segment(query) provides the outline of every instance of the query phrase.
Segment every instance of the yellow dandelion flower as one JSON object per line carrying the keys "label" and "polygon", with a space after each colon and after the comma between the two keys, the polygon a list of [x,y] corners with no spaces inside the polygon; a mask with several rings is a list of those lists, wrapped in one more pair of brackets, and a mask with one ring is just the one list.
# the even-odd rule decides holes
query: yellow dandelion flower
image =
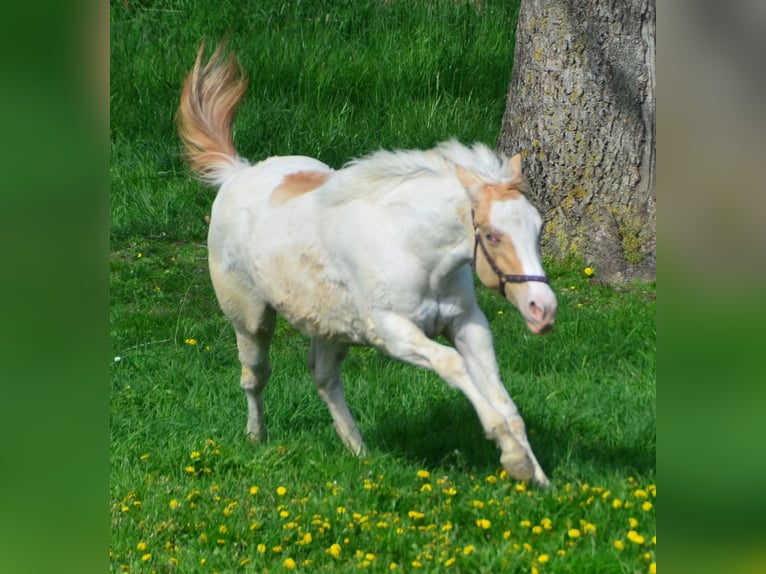
{"label": "yellow dandelion flower", "polygon": [[421,486],[420,491],[421,493],[426,492],[432,492],[432,487],[430,483],[426,483]]}
{"label": "yellow dandelion flower", "polygon": [[387,522],[383,521],[379,521],[376,525],[378,529],[384,529],[389,527],[389,525]]}
{"label": "yellow dandelion flower", "polygon": [[537,559],[539,563],[544,564],[542,563],[547,563],[549,560],[549,555],[547,554],[541,554]]}
{"label": "yellow dandelion flower", "polygon": [[457,493],[457,491],[454,486],[453,488],[452,486],[446,489],[443,489],[443,492],[449,496],[455,496]]}
{"label": "yellow dandelion flower", "polygon": [[568,530],[568,536],[573,539],[579,538],[581,536],[581,532],[579,529],[573,528]]}
{"label": "yellow dandelion flower", "polygon": [[614,540],[613,545],[617,550],[624,550],[625,546],[623,541],[621,540]]}
{"label": "yellow dandelion flower", "polygon": [[485,478],[485,479],[488,484],[495,484],[497,481],[498,480],[496,476],[494,475],[490,475]]}
{"label": "yellow dandelion flower", "polygon": [[586,267],[584,270],[585,275],[589,277],[593,275],[594,273],[594,272],[593,268],[589,267]]}
{"label": "yellow dandelion flower", "polygon": [[644,537],[634,530],[630,530],[627,535],[627,538],[632,542],[639,545],[643,544],[645,541]]}
{"label": "yellow dandelion flower", "polygon": [[470,555],[475,549],[474,545],[468,545],[463,548],[462,553],[466,556]]}
{"label": "yellow dandelion flower", "polygon": [[247,557],[245,558],[243,558],[240,562],[240,566],[244,566],[250,563],[251,562],[251,558]]}
{"label": "yellow dandelion flower", "polygon": [[546,517],[542,519],[540,523],[542,527],[546,530],[551,530],[552,528],[552,521],[551,519]]}
{"label": "yellow dandelion flower", "polygon": [[543,530],[542,526],[537,526],[537,525],[532,528],[532,532],[535,534],[540,534],[544,531]]}
{"label": "yellow dandelion flower", "polygon": [[418,470],[417,472],[417,476],[422,479],[426,479],[430,477],[430,472],[427,470]]}
{"label": "yellow dandelion flower", "polygon": [[188,338],[184,341],[187,345],[194,346],[198,343],[197,342],[196,339],[192,338]]}
{"label": "yellow dandelion flower", "polygon": [[565,556],[566,554],[566,550],[562,549],[558,549],[560,550],[557,550],[557,555],[560,556]]}
{"label": "yellow dandelion flower", "polygon": [[457,558],[453,557],[445,561],[444,564],[445,567],[450,567],[455,564]]}
{"label": "yellow dandelion flower", "polygon": [[653,507],[652,503],[648,501],[645,501],[642,505],[642,510],[646,512],[649,512]]}
{"label": "yellow dandelion flower", "polygon": [[197,460],[201,458],[201,453],[198,451],[192,451],[190,454],[190,459],[193,460]]}
{"label": "yellow dandelion flower", "polygon": [[441,530],[444,532],[446,532],[452,530],[453,526],[451,522],[449,521],[448,521],[442,526]]}
{"label": "yellow dandelion flower", "polygon": [[340,507],[337,507],[336,512],[339,514],[345,514],[347,510],[346,509],[346,508],[342,506],[338,506]]}
{"label": "yellow dandelion flower", "polygon": [[629,520],[629,525],[631,529],[633,529],[637,528],[638,524],[638,522],[635,518],[631,517],[627,520]]}
{"label": "yellow dandelion flower", "polygon": [[147,553],[142,555],[141,560],[145,562],[149,561],[152,557],[153,556],[149,553]]}
{"label": "yellow dandelion flower", "polygon": [[531,569],[531,574],[539,574],[539,570],[536,566],[532,566]]}
{"label": "yellow dandelion flower", "polygon": [[533,549],[531,545],[531,544],[525,542],[522,546],[525,552],[531,552]]}
{"label": "yellow dandelion flower", "polygon": [[331,555],[332,557],[338,559],[341,554],[342,548],[339,544],[335,543],[328,548],[327,548],[325,552]]}
{"label": "yellow dandelion flower", "polygon": [[416,560],[413,560],[411,564],[413,568],[420,568],[422,567],[422,563],[420,561]]}
{"label": "yellow dandelion flower", "polygon": [[259,487],[254,485],[255,486],[251,486],[249,490],[250,495],[257,495],[259,492],[260,491]]}
{"label": "yellow dandelion flower", "polygon": [[228,529],[226,525],[220,525],[218,529],[219,533],[224,534],[228,533]]}
{"label": "yellow dandelion flower", "polygon": [[649,571],[648,569],[649,574],[656,574],[656,564],[655,562],[651,562],[649,566]]}
{"label": "yellow dandelion flower", "polygon": [[281,545],[277,545],[272,548],[272,550],[273,552],[279,554],[277,553],[281,553],[283,549]]}
{"label": "yellow dandelion flower", "polygon": [[137,544],[137,550],[140,551],[145,551],[147,547],[147,546],[146,542],[142,541]]}
{"label": "yellow dandelion flower", "polygon": [[290,512],[286,510],[282,510],[280,513],[280,517],[285,518],[289,517],[290,513]]}
{"label": "yellow dandelion flower", "polygon": [[294,559],[290,558],[288,558],[284,560],[283,564],[285,568],[289,569],[293,569],[296,567],[296,563]]}
{"label": "yellow dandelion flower", "polygon": [[313,539],[312,534],[308,532],[303,535],[301,539],[296,542],[296,544],[301,545],[306,545],[311,543]]}
{"label": "yellow dandelion flower", "polygon": [[393,570],[391,571],[398,569],[398,564],[394,562],[393,562],[389,564],[389,570]]}
{"label": "yellow dandelion flower", "polygon": [[644,500],[648,498],[648,492],[642,489],[638,489],[633,492],[633,496],[637,498],[642,499]]}
{"label": "yellow dandelion flower", "polygon": [[365,555],[365,559],[371,562],[372,561],[374,561],[376,557],[376,555],[372,553],[366,553]]}
{"label": "yellow dandelion flower", "polygon": [[287,493],[287,488],[283,486],[279,486],[276,490],[276,494],[279,496],[285,496]]}
{"label": "yellow dandelion flower", "polygon": [[531,522],[528,520],[524,520],[520,521],[520,526],[524,528],[528,528],[531,527]]}
{"label": "yellow dandelion flower", "polygon": [[484,530],[488,530],[491,526],[491,522],[489,520],[485,519],[481,518],[483,519],[477,519],[475,522],[478,527]]}
{"label": "yellow dandelion flower", "polygon": [[195,474],[196,470],[194,466],[186,466],[184,469],[186,473],[191,474]]}
{"label": "yellow dandelion flower", "polygon": [[423,513],[413,510],[408,512],[408,516],[412,519],[414,520],[418,520],[424,518],[424,513]]}
{"label": "yellow dandelion flower", "polygon": [[266,552],[267,548],[265,544],[259,543],[256,547],[256,549],[258,552],[262,554]]}
{"label": "yellow dandelion flower", "polygon": [[515,490],[518,492],[523,492],[527,490],[526,483],[522,481],[517,484],[516,483]]}
{"label": "yellow dandelion flower", "polygon": [[618,509],[622,507],[623,506],[623,502],[620,499],[616,498],[612,500],[612,506],[614,509]]}
{"label": "yellow dandelion flower", "polygon": [[583,532],[587,534],[590,533],[595,533],[597,528],[596,529],[596,525],[592,523],[585,522],[582,526]]}
{"label": "yellow dandelion flower", "polygon": [[143,256],[142,252],[138,252],[136,256],[138,258],[142,258]]}
{"label": "yellow dandelion flower", "polygon": [[169,503],[169,508],[172,510],[176,509],[180,504],[176,499],[171,499]]}
{"label": "yellow dandelion flower", "polygon": [[510,530],[507,530],[503,532],[503,538],[507,540],[508,539],[511,537],[512,533]]}
{"label": "yellow dandelion flower", "polygon": [[656,536],[653,536],[652,538],[652,542],[655,546],[656,544]]}

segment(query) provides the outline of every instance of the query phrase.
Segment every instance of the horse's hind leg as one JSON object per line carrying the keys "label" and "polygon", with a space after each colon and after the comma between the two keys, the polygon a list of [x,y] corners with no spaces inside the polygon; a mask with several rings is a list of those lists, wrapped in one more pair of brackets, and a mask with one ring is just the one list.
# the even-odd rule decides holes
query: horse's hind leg
{"label": "horse's hind leg", "polygon": [[246,431],[248,439],[254,442],[264,442],[267,438],[267,432],[264,419],[263,408],[263,392],[271,374],[271,367],[269,359],[269,349],[276,321],[276,314],[273,308],[264,304],[259,306],[257,316],[250,316],[248,326],[235,325],[236,336],[240,362],[242,366],[240,385],[246,396],[248,411]]}
{"label": "horse's hind leg", "polygon": [[363,455],[368,453],[355,420],[348,407],[345,397],[341,375],[341,364],[347,353],[348,348],[317,339],[312,339],[308,360],[308,364],[319,395],[326,404],[334,422],[334,428],[341,439],[348,449],[356,455]]}

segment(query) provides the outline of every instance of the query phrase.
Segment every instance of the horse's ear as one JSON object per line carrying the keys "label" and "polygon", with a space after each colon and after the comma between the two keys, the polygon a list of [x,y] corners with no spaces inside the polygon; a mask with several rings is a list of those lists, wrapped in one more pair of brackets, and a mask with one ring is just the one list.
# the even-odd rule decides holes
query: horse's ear
{"label": "horse's ear", "polygon": [[456,175],[461,183],[469,192],[473,196],[476,191],[485,183],[474,173],[466,169],[459,165],[456,165]]}
{"label": "horse's ear", "polygon": [[516,154],[508,160],[508,163],[511,180],[509,183],[513,185],[520,183],[523,179],[522,173],[521,154]]}

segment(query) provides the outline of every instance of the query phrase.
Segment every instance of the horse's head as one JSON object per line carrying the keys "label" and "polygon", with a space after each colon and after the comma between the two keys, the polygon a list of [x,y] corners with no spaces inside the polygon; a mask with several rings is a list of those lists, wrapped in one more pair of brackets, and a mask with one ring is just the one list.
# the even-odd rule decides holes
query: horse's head
{"label": "horse's head", "polygon": [[471,196],[474,237],[474,263],[477,274],[484,285],[498,291],[519,309],[532,333],[544,333],[552,330],[557,307],[557,300],[543,271],[539,247],[542,220],[538,211],[524,195],[529,186],[521,173],[521,156],[517,155],[509,160],[502,157],[504,175],[499,182],[489,183],[475,173],[461,167],[457,167],[457,175]]}

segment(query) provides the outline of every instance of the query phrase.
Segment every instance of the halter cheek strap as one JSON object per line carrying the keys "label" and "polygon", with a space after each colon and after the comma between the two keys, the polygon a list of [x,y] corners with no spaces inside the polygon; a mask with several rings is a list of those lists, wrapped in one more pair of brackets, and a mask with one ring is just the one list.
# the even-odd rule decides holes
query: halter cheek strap
{"label": "halter cheek strap", "polygon": [[475,213],[473,208],[471,212],[475,238],[473,254],[473,266],[475,270],[477,266],[477,249],[480,247],[484,256],[493,272],[498,276],[499,280],[498,290],[505,298],[505,287],[507,283],[522,283],[534,281],[549,284],[547,276],[540,275],[507,274],[502,271],[491,256],[481,237],[478,226],[475,220]]}

